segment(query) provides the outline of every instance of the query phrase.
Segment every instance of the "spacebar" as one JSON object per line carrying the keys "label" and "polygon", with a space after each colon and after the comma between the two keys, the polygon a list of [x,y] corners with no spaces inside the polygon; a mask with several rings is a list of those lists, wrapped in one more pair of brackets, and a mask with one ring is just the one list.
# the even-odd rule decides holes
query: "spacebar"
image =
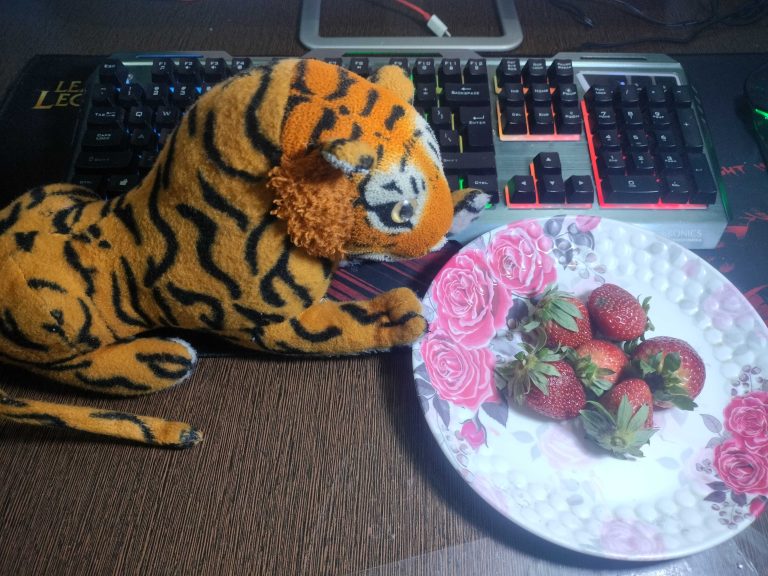
{"label": "spacebar", "polygon": [[607,203],[635,203],[652,204],[658,202],[660,195],[659,186],[654,176],[632,176],[608,175],[602,182],[603,195]]}
{"label": "spacebar", "polygon": [[495,155],[491,152],[468,152],[460,153],[452,152],[450,153],[443,153],[442,157],[443,165],[445,172],[451,174],[465,174],[470,172],[473,174],[483,174],[495,172]]}

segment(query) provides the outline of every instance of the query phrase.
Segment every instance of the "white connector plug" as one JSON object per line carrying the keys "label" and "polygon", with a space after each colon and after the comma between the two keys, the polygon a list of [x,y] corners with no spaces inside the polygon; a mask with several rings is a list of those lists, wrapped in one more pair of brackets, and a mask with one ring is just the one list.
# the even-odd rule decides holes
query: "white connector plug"
{"label": "white connector plug", "polygon": [[441,37],[445,36],[450,37],[451,35],[448,30],[447,26],[440,18],[433,14],[427,22],[427,26],[436,36]]}

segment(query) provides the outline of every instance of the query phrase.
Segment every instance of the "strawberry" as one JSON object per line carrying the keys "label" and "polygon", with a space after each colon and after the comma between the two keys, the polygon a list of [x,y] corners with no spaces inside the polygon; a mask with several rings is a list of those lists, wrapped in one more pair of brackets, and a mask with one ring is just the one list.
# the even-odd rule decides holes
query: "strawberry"
{"label": "strawberry", "polygon": [[647,383],[643,379],[633,378],[620,381],[601,397],[599,402],[589,401],[587,409],[581,411],[580,416],[587,437],[601,447],[609,451],[615,456],[621,458],[642,457],[641,447],[648,443],[655,430],[653,426],[653,396]]}
{"label": "strawberry", "polygon": [[562,359],[563,353],[546,348],[541,340],[536,347],[523,343],[524,350],[516,355],[514,360],[502,368],[502,373],[508,377],[508,392],[519,405],[525,403],[532,410],[550,418],[561,420],[576,417],[587,402],[584,388],[569,364]]}
{"label": "strawberry", "polygon": [[606,283],[593,290],[588,299],[587,306],[591,320],[606,339],[616,341],[631,341],[642,338],[646,330],[653,329],[647,315],[650,297],[640,303],[633,295],[623,288],[614,284]]}
{"label": "strawberry", "polygon": [[639,344],[632,355],[632,367],[650,386],[656,406],[662,408],[674,406],[687,410],[692,410],[697,406],[693,400],[701,393],[706,377],[706,370],[703,361],[699,355],[687,342],[673,337],[662,336],[649,339]]}
{"label": "strawberry", "polygon": [[575,372],[584,386],[598,397],[613,386],[630,361],[622,349],[614,343],[604,340],[594,339],[581,345],[568,355]]}
{"label": "strawberry", "polygon": [[575,348],[592,339],[592,327],[587,309],[583,302],[570,293],[560,291],[554,286],[550,286],[539,299],[531,316],[531,320],[522,328],[528,332],[541,328],[547,336],[546,344],[554,349],[560,346]]}

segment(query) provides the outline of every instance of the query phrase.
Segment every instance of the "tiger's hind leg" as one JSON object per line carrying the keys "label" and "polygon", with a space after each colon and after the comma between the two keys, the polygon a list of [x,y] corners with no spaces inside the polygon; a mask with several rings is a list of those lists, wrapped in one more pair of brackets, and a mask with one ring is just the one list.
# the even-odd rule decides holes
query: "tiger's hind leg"
{"label": "tiger's hind leg", "polygon": [[267,326],[260,343],[269,349],[283,352],[337,355],[388,349],[395,346],[410,344],[426,331],[427,323],[421,313],[421,304],[415,294],[407,288],[398,288],[384,293],[370,300],[349,302],[322,301],[314,304],[302,312],[298,317]]}
{"label": "tiger's hind leg", "polygon": [[188,343],[180,339],[153,337],[140,337],[132,340],[113,343],[83,354],[64,362],[57,363],[32,369],[55,380],[92,391],[121,396],[130,396],[152,393],[178,384],[189,376],[197,360],[196,352]]}
{"label": "tiger's hind leg", "polygon": [[[69,360],[42,367],[33,367],[33,371],[78,387],[109,394],[132,395],[151,393],[179,383],[188,377],[196,361],[196,354],[193,348],[183,340],[150,337],[112,344]],[[0,390],[0,417],[21,423],[81,430],[96,434],[128,439],[147,444],[177,447],[191,446],[201,441],[202,435],[188,424],[129,413],[16,398],[11,397]]]}

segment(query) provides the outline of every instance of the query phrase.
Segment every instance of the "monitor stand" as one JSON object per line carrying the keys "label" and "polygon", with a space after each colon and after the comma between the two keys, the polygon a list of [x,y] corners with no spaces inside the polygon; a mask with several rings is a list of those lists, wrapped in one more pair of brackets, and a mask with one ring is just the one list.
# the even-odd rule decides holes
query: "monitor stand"
{"label": "monitor stand", "polygon": [[299,34],[301,42],[309,48],[316,49],[320,48],[329,49],[356,50],[367,49],[394,52],[428,49],[450,49],[454,50],[465,49],[477,51],[509,51],[520,45],[523,39],[523,35],[514,0],[494,0],[502,32],[501,36],[489,37],[445,37],[427,36],[427,30],[424,37],[325,37],[320,35],[321,0],[303,0]]}

